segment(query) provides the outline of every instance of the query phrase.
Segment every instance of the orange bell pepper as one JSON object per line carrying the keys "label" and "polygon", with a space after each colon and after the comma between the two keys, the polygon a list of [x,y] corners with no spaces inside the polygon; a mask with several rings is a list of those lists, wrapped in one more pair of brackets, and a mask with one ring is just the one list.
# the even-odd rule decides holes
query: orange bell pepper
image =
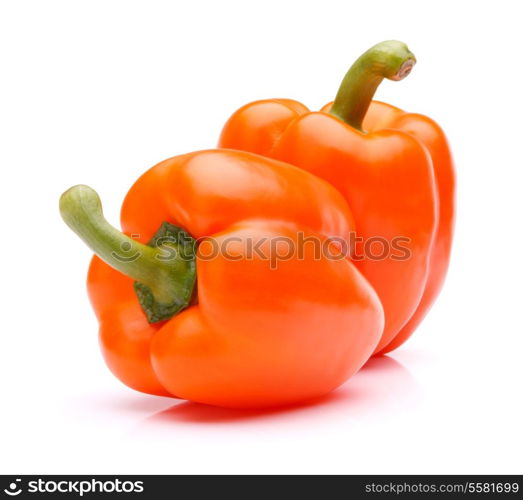
{"label": "orange bell pepper", "polygon": [[[64,221],[95,251],[88,275],[88,293],[100,323],[100,342],[107,365],[122,382],[139,391],[228,407],[265,407],[292,403],[323,395],[343,383],[365,363],[380,339],[384,321],[382,307],[374,290],[349,260],[339,253],[318,256],[315,245],[302,244],[300,252],[288,253],[289,243],[299,247],[299,236],[327,243],[333,238],[349,239],[353,228],[352,214],[340,194],[327,183],[296,167],[245,152],[205,151],[172,158],[151,168],[133,185],[124,202],[121,217],[124,234],[114,228],[104,219],[98,195],[88,186],[75,186],[63,194],[59,204]],[[283,253],[276,263],[272,251]],[[250,252],[257,245],[265,254]]]}
{"label": "orange bell pepper", "polygon": [[[233,114],[224,127],[219,142],[220,147],[250,151],[292,163],[327,180],[341,192],[348,202],[355,217],[356,229],[364,241],[359,243],[360,260],[355,264],[374,287],[384,306],[386,322],[383,336],[376,349],[376,353],[388,352],[402,344],[422,320],[441,289],[448,267],[454,220],[454,169],[447,141],[440,127],[432,120],[422,115],[407,113],[385,103],[371,101],[382,79],[400,80],[410,73],[416,60],[405,44],[393,40],[376,45],[360,57],[346,74],[334,102],[326,106],[319,112],[311,112],[301,103],[287,99],[274,99],[258,101],[245,105]],[[400,237],[408,241],[408,258],[396,258],[392,252],[383,260],[371,255],[363,242],[371,242],[374,237],[392,243]]]}

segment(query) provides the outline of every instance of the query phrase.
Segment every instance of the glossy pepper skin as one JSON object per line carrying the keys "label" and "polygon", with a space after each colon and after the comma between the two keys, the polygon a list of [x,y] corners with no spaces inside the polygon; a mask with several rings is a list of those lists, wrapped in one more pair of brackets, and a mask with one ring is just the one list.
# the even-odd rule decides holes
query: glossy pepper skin
{"label": "glossy pepper skin", "polygon": [[[379,341],[384,323],[382,306],[374,290],[347,258],[316,258],[313,245],[303,245],[303,254],[279,259],[276,264],[258,255],[247,259],[249,244],[261,243],[266,255],[275,238],[297,243],[299,233],[324,241],[331,237],[348,238],[353,228],[352,216],[346,202],[329,184],[291,165],[243,152],[203,151],[169,159],[148,170],[131,188],[122,206],[121,219],[123,231],[134,238],[126,241],[126,255],[143,248],[164,222],[183,228],[199,242],[195,261],[197,285],[188,306],[167,320],[149,323],[138,300],[132,278],[113,268],[120,266],[105,255],[107,263],[94,256],[88,274],[88,292],[100,324],[100,341],[105,359],[112,372],[125,384],[141,392],[177,397],[218,406],[242,408],[269,407],[293,403],[323,395],[343,383],[365,363]],[[78,186],[63,194],[62,214],[69,225],[87,241],[91,237],[82,233],[82,227],[97,225],[89,221],[79,223],[78,207],[87,204],[93,195],[86,186]],[[222,245],[219,252],[209,258],[217,244]]]}
{"label": "glossy pepper skin", "polygon": [[399,80],[409,73],[416,60],[404,44],[392,41],[379,44],[368,51],[351,68],[343,81],[335,101],[318,112],[312,112],[301,103],[287,99],[274,99],[258,101],[245,105],[233,114],[224,127],[219,142],[220,147],[250,151],[294,164],[330,182],[347,200],[355,218],[357,232],[366,242],[375,237],[384,238],[390,243],[397,238],[408,238],[409,259],[396,260],[391,252],[386,259],[377,260],[360,244],[358,254],[366,257],[354,263],[374,287],[383,303],[386,319],[384,333],[374,353],[386,353],[400,346],[420,323],[440,291],[448,268],[454,221],[454,170],[451,155],[444,133],[434,121],[422,115],[405,112],[387,104],[370,100],[383,78]]}

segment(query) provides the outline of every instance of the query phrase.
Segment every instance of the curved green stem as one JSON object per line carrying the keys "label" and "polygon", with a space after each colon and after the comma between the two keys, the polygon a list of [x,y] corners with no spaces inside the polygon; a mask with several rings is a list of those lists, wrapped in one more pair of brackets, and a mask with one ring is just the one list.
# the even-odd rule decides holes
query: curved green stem
{"label": "curved green stem", "polygon": [[397,41],[385,41],[374,46],[356,60],[344,77],[330,111],[331,113],[358,130],[362,131],[362,123],[376,90],[384,78],[397,81],[406,77],[411,71],[417,60],[404,43]]}
{"label": "curved green stem", "polygon": [[171,317],[190,303],[196,278],[194,241],[184,230],[164,222],[153,239],[147,246],[125,235],[110,225],[104,217],[99,196],[92,188],[84,185],[77,185],[66,191],[60,198],[60,212],[65,222],[93,251],[97,255],[109,265],[124,274],[136,280],[135,289],[139,300],[150,322],[160,321]]}

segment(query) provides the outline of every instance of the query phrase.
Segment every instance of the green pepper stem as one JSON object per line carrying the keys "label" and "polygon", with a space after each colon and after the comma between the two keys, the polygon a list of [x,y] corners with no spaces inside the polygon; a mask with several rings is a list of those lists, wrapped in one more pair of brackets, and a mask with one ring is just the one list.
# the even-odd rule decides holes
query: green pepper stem
{"label": "green pepper stem", "polygon": [[[140,299],[145,290],[151,296],[147,299],[160,305],[164,314],[166,306],[175,312],[188,305],[191,299],[195,278],[194,258],[184,256],[182,252],[172,252],[170,256],[165,247],[145,245],[125,235],[110,225],[104,217],[99,196],[92,188],[84,185],[77,185],[66,191],[60,198],[60,212],[67,225],[92,249],[95,254],[112,267],[137,281],[135,287]],[[154,315],[158,312],[156,306],[155,313],[146,312],[151,322],[167,319],[165,316],[159,319]],[[172,249],[178,249],[177,244],[172,244]]]}
{"label": "green pepper stem", "polygon": [[336,116],[353,127],[361,131],[363,120],[378,87],[384,78],[397,81],[406,77],[411,71],[416,62],[415,57],[404,43],[397,41],[385,41],[374,46],[357,59],[346,74],[341,84],[330,111],[332,115]]}

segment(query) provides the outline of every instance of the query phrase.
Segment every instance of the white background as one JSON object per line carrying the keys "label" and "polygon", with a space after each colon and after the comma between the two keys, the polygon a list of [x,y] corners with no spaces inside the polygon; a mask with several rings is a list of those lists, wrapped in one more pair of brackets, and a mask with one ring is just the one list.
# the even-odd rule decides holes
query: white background
{"label": "white background", "polygon": [[[522,115],[521,11],[517,2],[393,2],[301,1],[225,2],[5,1],[0,6],[0,200],[1,222],[0,473],[522,473],[523,296],[522,291],[523,144]],[[412,339],[397,352],[368,366],[322,404],[271,412],[234,412],[144,395],[123,387],[105,367],[97,346],[97,325],[86,296],[84,282],[90,253],[62,222],[57,209],[58,195],[72,184],[87,183],[100,191],[108,220],[117,223],[120,203],[131,184],[146,168],[171,155],[215,146],[222,123],[241,104],[264,97],[293,97],[316,109],[332,98],[350,63],[372,44],[391,38],[406,41],[419,60],[410,77],[400,83],[384,82],[376,97],[406,109],[430,115],[444,127],[453,147],[459,178],[457,235],[450,274],[440,300]]]}

